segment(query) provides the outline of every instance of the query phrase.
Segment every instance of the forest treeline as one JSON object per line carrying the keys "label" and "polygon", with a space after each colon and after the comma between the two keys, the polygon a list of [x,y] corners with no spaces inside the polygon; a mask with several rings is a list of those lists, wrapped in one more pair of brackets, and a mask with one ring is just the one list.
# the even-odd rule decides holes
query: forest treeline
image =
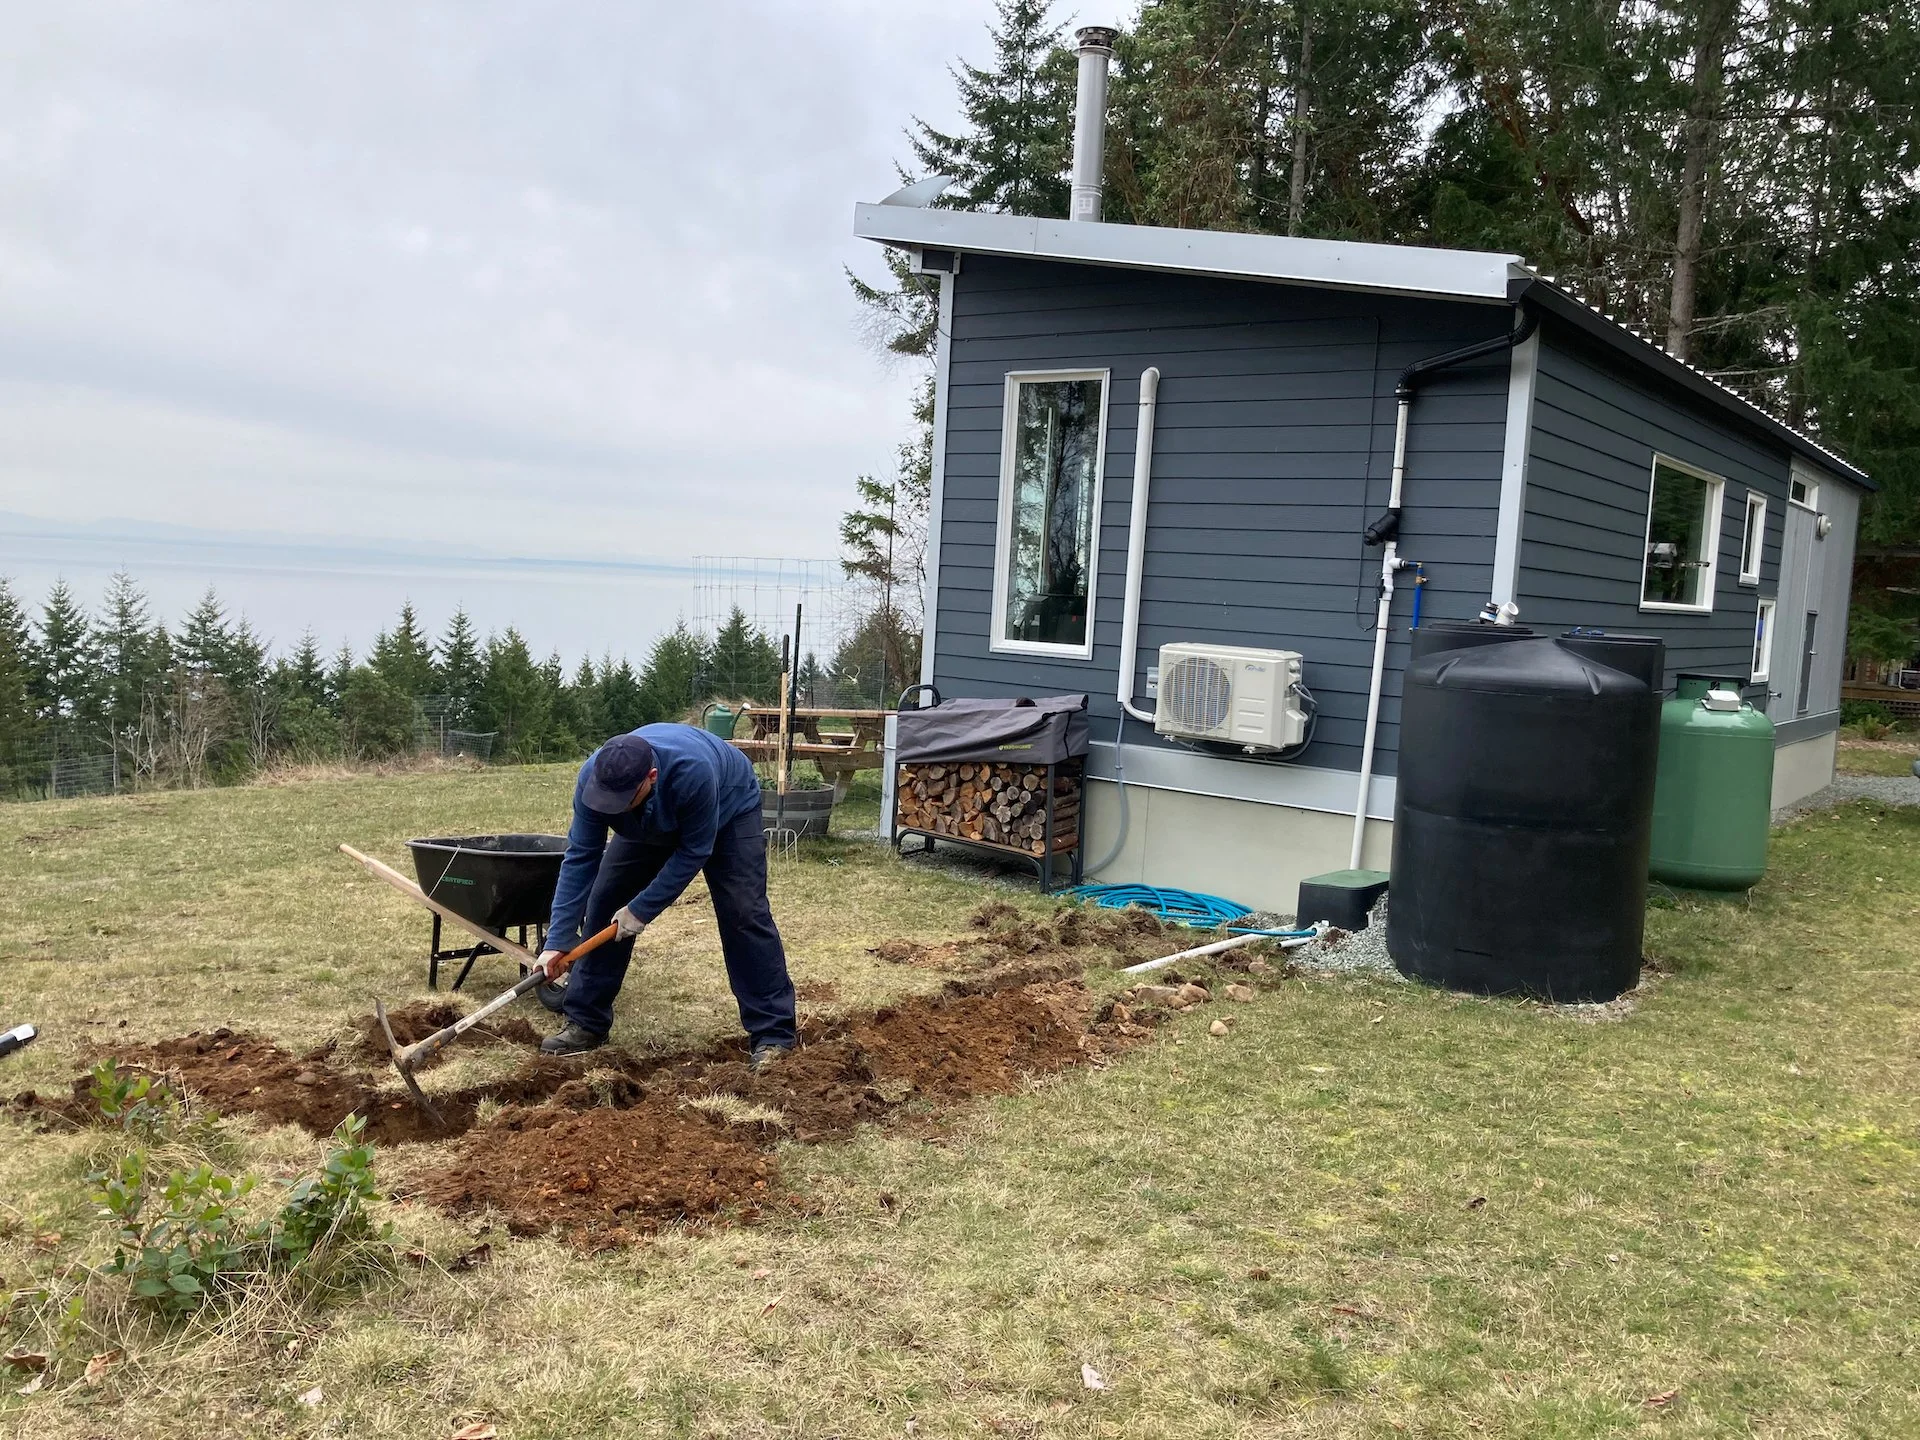
{"label": "forest treeline", "polygon": [[[120,572],[92,613],[60,582],[32,614],[0,577],[0,796],[231,782],[282,764],[379,761],[430,750],[455,750],[512,763],[582,756],[608,736],[654,721],[691,718],[707,699],[773,701],[779,692],[781,647],[737,609],[714,635],[702,635],[681,622],[655,640],[637,668],[625,656],[583,660],[569,670],[557,652],[538,659],[514,627],[482,637],[459,609],[436,637],[408,603],[363,656],[346,647],[325,654],[311,632],[278,653],[243,616],[229,614],[212,589],[175,627],[161,623],[134,577]],[[807,655],[796,674],[803,692],[830,687],[844,701],[878,702],[877,642],[867,627],[842,644],[829,668]]]}

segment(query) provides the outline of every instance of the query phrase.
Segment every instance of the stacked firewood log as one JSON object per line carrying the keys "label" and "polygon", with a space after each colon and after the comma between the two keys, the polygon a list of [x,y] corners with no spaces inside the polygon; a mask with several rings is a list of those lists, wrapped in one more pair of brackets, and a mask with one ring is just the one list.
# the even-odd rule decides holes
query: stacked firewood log
{"label": "stacked firewood log", "polygon": [[[902,827],[963,839],[1007,846],[1036,856],[1045,853],[1046,770],[983,761],[901,765],[898,775],[898,820]],[[1081,787],[1076,766],[1057,770],[1054,779],[1054,851],[1069,851],[1078,845]]]}

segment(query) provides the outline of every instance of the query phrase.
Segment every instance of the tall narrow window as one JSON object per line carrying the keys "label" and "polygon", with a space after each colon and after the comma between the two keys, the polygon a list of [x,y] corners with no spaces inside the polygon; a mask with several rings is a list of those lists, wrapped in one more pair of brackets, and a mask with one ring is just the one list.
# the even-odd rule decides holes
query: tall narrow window
{"label": "tall narrow window", "polygon": [[1084,657],[1090,656],[1104,445],[1107,374],[1103,371],[1008,376],[1003,438],[999,520],[996,549],[993,648]]}
{"label": "tall narrow window", "polygon": [[1755,682],[1766,681],[1770,676],[1770,663],[1773,641],[1776,601],[1772,599],[1762,599],[1758,601],[1755,625],[1750,679]]}
{"label": "tall narrow window", "polygon": [[1713,606],[1724,480],[1657,456],[1653,470],[1643,573],[1642,609],[1710,612]]}
{"label": "tall narrow window", "polygon": [[1803,649],[1795,714],[1800,716],[1809,712],[1811,698],[1811,685],[1816,648],[1817,613],[1809,611],[1805,616],[1803,636]]}
{"label": "tall narrow window", "polygon": [[1747,495],[1739,578],[1740,584],[1759,584],[1764,545],[1767,499],[1757,492],[1749,491]]}

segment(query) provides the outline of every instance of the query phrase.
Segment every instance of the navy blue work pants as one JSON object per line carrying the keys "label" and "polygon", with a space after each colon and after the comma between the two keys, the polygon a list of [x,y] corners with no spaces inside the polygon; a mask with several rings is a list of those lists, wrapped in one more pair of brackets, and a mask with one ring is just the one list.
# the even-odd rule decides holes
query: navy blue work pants
{"label": "navy blue work pants", "polygon": [[[768,901],[766,845],[759,806],[719,828],[714,851],[703,868],[715,913],[729,981],[743,1026],[753,1045],[796,1043],[795,994]],[[613,835],[605,851],[587,904],[584,933],[592,935],[610,923],[615,912],[645,890],[673,852],[670,847],[650,846]],[[569,974],[563,1010],[568,1020],[603,1036],[611,1030],[614,1004],[630,962],[634,941],[612,941],[576,962]]]}

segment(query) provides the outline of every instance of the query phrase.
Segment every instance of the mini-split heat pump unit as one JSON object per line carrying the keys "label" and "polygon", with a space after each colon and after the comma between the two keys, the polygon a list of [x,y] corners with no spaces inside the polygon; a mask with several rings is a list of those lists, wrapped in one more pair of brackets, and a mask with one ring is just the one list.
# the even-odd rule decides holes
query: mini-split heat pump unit
{"label": "mini-split heat pump unit", "polygon": [[1295,652],[1181,642],[1164,645],[1160,651],[1155,731],[1160,735],[1235,745],[1250,751],[1278,751],[1299,745],[1305,740],[1308,719],[1299,696],[1303,656]]}

